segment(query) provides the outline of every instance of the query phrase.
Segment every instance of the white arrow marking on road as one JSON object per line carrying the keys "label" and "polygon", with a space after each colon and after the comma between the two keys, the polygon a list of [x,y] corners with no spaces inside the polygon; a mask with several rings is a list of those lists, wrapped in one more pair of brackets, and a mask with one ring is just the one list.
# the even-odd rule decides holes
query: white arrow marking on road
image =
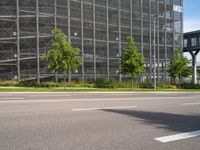
{"label": "white arrow marking on road", "polygon": [[200,130],[196,131],[186,133],[178,134],[170,136],[161,137],[157,138],[154,139],[163,143],[171,142],[174,141],[186,139],[195,137],[200,136]]}
{"label": "white arrow marking on road", "polygon": [[135,108],[138,106],[120,106],[118,107],[108,107],[94,108],[86,108],[76,109],[72,109],[72,111],[85,111],[98,110],[102,110],[115,109],[124,109],[131,108]]}

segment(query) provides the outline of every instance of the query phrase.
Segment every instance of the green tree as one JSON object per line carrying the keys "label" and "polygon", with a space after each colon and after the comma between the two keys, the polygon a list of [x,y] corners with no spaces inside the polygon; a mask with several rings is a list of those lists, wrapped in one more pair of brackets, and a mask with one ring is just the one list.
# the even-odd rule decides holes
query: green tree
{"label": "green tree", "polygon": [[133,79],[138,76],[143,74],[145,72],[144,61],[144,57],[142,53],[140,51],[136,45],[136,44],[133,38],[129,37],[128,38],[128,47],[126,48],[122,51],[121,66],[121,72],[123,75],[127,75],[132,78],[132,85],[131,89],[133,89]]}
{"label": "green tree", "polygon": [[168,67],[168,72],[170,76],[171,77],[173,82],[175,82],[177,78],[179,79],[179,83],[181,83],[182,79],[185,78],[189,77],[192,73],[192,69],[191,69],[187,66],[190,64],[190,60],[188,58],[184,57],[182,51],[177,49],[176,48],[174,57]]}
{"label": "green tree", "polygon": [[50,70],[54,72],[62,72],[64,75],[64,83],[66,88],[66,75],[70,72],[76,71],[79,67],[80,67],[81,63],[80,49],[72,46],[68,41],[65,34],[59,29],[55,29],[51,32],[53,32],[55,37],[51,44],[51,46],[48,52],[45,54],[44,59],[48,64],[49,71]]}

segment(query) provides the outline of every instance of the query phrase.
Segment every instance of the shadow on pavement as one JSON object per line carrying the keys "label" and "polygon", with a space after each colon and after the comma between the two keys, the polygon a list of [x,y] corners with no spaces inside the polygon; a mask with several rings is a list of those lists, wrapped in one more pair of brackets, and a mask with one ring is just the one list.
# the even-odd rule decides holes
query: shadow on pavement
{"label": "shadow on pavement", "polygon": [[103,111],[120,114],[135,118],[140,119],[135,121],[138,121],[144,123],[148,125],[152,125],[158,128],[160,128],[172,131],[179,132],[189,132],[197,130],[200,130],[200,116],[196,115],[188,115],[176,114],[157,112],[138,111],[132,110],[115,110],[109,109],[111,110],[103,110]]}

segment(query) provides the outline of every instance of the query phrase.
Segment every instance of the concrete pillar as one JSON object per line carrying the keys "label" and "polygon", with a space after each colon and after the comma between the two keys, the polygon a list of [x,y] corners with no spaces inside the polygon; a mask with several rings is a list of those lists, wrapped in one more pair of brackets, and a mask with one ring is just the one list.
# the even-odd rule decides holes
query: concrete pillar
{"label": "concrete pillar", "polygon": [[193,84],[197,84],[197,64],[196,60],[197,56],[200,51],[199,49],[198,51],[194,52],[190,51],[191,57],[192,55],[192,62],[193,74],[192,78]]}

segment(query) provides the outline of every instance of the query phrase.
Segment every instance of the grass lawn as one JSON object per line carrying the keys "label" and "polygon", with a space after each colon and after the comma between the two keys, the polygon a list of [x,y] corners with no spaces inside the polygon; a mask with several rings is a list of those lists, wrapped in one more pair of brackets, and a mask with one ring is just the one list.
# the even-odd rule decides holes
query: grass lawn
{"label": "grass lawn", "polygon": [[[67,89],[61,88],[38,88],[16,87],[0,87],[0,92],[154,92],[156,91],[149,89],[135,89],[132,91],[129,89],[114,89],[98,88],[65,88]],[[156,92],[200,92],[200,90],[194,90],[190,89],[190,90],[177,89],[171,90],[173,89],[158,89]]]}

